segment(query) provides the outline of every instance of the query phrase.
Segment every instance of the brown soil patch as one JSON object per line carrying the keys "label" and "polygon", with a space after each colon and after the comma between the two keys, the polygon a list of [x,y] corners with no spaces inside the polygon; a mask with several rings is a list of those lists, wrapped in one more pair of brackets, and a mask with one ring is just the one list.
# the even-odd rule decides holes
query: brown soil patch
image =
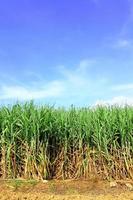
{"label": "brown soil patch", "polygon": [[117,185],[114,187],[110,187],[110,186],[109,182],[105,182],[96,180],[90,180],[86,181],[82,180],[72,181],[73,180],[61,181],[49,181],[46,183],[31,181],[21,181],[15,180],[17,181],[0,181],[0,200],[75,200],[79,199],[84,200],[133,200],[133,191],[130,191],[130,190],[126,185],[124,181],[119,181]]}

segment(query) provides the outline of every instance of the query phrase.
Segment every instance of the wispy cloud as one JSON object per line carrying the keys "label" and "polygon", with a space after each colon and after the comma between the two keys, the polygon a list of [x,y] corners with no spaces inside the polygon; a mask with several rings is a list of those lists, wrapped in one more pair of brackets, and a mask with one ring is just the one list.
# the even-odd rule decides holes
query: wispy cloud
{"label": "wispy cloud", "polygon": [[83,59],[85,60],[81,60],[78,67],[77,68],[77,72],[80,73],[85,74],[87,70],[88,70],[97,63],[97,61],[93,59]]}
{"label": "wispy cloud", "polygon": [[[68,105],[73,104],[78,105],[78,104],[82,105],[89,104],[91,98],[91,103],[95,102],[95,99],[99,98],[101,99],[96,101],[95,105],[118,105],[122,106],[126,104],[133,105],[133,97],[126,97],[127,91],[129,91],[128,94],[133,90],[133,83],[122,84],[114,85],[109,81],[109,77],[103,77],[99,74],[94,75],[92,72],[95,66],[99,64],[97,60],[89,59],[81,60],[77,66],[69,66],[69,67],[62,65],[55,68],[57,76],[50,81],[45,80],[42,75],[33,72],[29,72],[25,75],[31,78],[25,82],[18,81],[17,78],[11,78],[10,82],[6,82],[6,77],[4,82],[0,84],[0,100],[6,100],[10,101],[11,99],[16,100],[51,100],[57,103],[62,102],[61,105]],[[105,98],[105,93],[109,98],[111,95],[112,99],[108,98],[107,100],[101,100]],[[123,96],[117,96],[113,98],[116,92]]]}
{"label": "wispy cloud", "polygon": [[97,5],[98,3],[99,5],[99,0],[90,0]]}
{"label": "wispy cloud", "polygon": [[131,50],[132,52],[133,46],[133,39],[126,37],[128,36],[123,36],[123,38],[120,34],[116,36],[110,38],[109,36],[109,38],[105,38],[104,45],[106,48],[108,47],[115,50],[122,50],[120,49]]}
{"label": "wispy cloud", "polygon": [[125,39],[118,39],[113,45],[114,48],[126,48],[133,47],[133,42],[131,40]]}
{"label": "wispy cloud", "polygon": [[106,85],[107,81],[108,80],[103,77],[97,78],[97,80],[93,78],[90,72],[96,63],[97,63],[96,60],[90,59],[82,59],[76,67],[71,67],[63,66],[63,65],[56,68],[56,72],[59,76],[57,77],[51,81],[47,81],[41,77],[44,77],[39,74],[34,74],[34,72],[29,72],[25,75],[30,76],[31,76],[29,81],[24,83],[25,82],[18,82],[16,81],[16,84],[14,78],[13,84],[11,80],[9,85],[7,82],[0,84],[0,99],[16,99],[20,100],[41,99],[53,98],[55,99],[60,98],[69,99],[73,104],[76,100],[81,99],[89,99],[89,96],[93,95],[98,92],[100,92],[99,87],[102,86]]}
{"label": "wispy cloud", "polygon": [[68,68],[65,66],[61,66],[60,65],[59,70],[62,75],[63,83],[64,81],[64,85],[66,88],[66,94],[69,95],[67,94],[77,95],[81,97],[86,96],[92,95],[97,91],[97,87],[98,87],[107,83],[107,79],[106,79],[103,77],[97,78],[97,80],[92,76],[91,72],[90,72],[97,62],[96,60],[90,59],[83,59],[85,60],[81,60],[78,66],[73,68]]}
{"label": "wispy cloud", "polygon": [[128,6],[129,7],[128,16],[125,22],[122,27],[120,34],[121,36],[125,36],[126,35],[131,31],[132,31],[133,19],[133,1],[131,0],[127,0]]}
{"label": "wispy cloud", "polygon": [[114,35],[110,38],[105,38],[105,46],[106,46],[116,49],[128,49],[132,51],[133,47],[133,36],[132,38],[133,32],[133,1],[131,0],[127,0],[127,16],[124,18],[123,23],[120,28],[116,35]]}
{"label": "wispy cloud", "polygon": [[128,83],[130,84],[123,84],[112,86],[112,90],[115,91],[122,91],[129,90],[133,90],[133,83]]}
{"label": "wispy cloud", "polygon": [[88,70],[91,66],[92,65],[91,61],[87,60],[82,60],[77,67],[73,68],[74,69],[70,68],[72,69],[65,67],[67,66],[60,66],[59,68],[59,72],[62,76],[63,81],[66,86],[70,86],[71,85],[70,89],[74,87],[78,88],[80,87],[84,87],[86,84],[89,85],[90,79],[90,77],[86,78],[87,75],[88,77]]}
{"label": "wispy cloud", "polygon": [[25,100],[38,99],[51,97],[55,97],[60,96],[63,90],[62,84],[61,83],[57,81],[52,81],[54,82],[49,83],[44,87],[37,89],[39,90],[34,90],[34,88],[30,88],[24,87],[17,85],[11,85],[13,86],[6,85],[1,87],[1,92],[0,99],[14,99]]}

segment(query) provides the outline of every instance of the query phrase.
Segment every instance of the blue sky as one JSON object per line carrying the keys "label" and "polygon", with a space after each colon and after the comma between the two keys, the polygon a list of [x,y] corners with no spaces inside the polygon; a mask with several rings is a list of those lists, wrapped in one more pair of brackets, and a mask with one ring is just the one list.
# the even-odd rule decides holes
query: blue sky
{"label": "blue sky", "polygon": [[15,100],[26,101],[33,99],[37,102],[55,104],[58,106],[67,106],[73,104],[77,106],[92,105],[99,103],[107,103],[111,104],[116,103],[127,102],[133,105],[133,13],[133,2],[129,0],[69,0],[65,1],[61,0],[3,0],[0,5],[0,103],[9,103],[17,101]]}

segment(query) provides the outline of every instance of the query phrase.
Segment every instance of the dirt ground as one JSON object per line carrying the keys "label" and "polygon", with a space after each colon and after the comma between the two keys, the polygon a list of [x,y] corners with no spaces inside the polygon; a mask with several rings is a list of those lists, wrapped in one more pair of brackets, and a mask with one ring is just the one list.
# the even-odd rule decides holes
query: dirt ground
{"label": "dirt ground", "polygon": [[112,183],[104,181],[92,180],[85,181],[83,180],[76,180],[56,181],[40,182],[33,181],[16,180],[12,181],[7,180],[9,181],[0,181],[0,200],[79,200],[77,199],[86,200],[133,200],[133,182],[129,181],[124,181],[112,182]]}

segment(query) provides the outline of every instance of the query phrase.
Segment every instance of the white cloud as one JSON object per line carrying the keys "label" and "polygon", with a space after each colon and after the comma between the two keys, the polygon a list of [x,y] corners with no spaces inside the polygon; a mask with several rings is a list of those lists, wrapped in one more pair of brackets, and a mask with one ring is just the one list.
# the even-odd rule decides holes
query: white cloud
{"label": "white cloud", "polygon": [[119,35],[112,37],[107,37],[104,39],[103,46],[107,48],[108,47],[115,50],[128,50],[132,51],[133,47],[133,39],[130,38],[130,40],[127,36],[123,35],[125,36],[121,36],[121,32]]}
{"label": "white cloud", "polygon": [[82,74],[86,73],[87,70],[91,68],[92,65],[96,63],[96,60],[89,59],[91,60],[87,59],[83,59],[85,60],[81,60],[78,67],[77,66],[77,71],[78,73],[82,73]]}
{"label": "white cloud", "polygon": [[62,76],[62,81],[64,84],[64,92],[63,94],[66,99],[70,99],[68,100],[72,102],[71,103],[75,104],[80,101],[80,104],[88,103],[89,104],[90,99],[94,98],[98,95],[99,95],[103,94],[103,90],[107,87],[108,83],[108,79],[102,76],[96,76],[92,74],[92,71],[94,67],[97,62],[96,60],[91,60],[93,59],[88,60],[85,59],[80,61],[78,66],[74,68],[70,67],[68,68],[64,66],[59,66],[59,70]]}
{"label": "white cloud", "polygon": [[117,96],[119,97],[115,97],[109,100],[97,100],[95,104],[93,105],[96,106],[109,106],[113,105],[120,106],[122,107],[126,105],[133,106],[133,98],[129,97],[131,98],[123,96]]}
{"label": "white cloud", "polygon": [[68,69],[64,67],[63,67],[61,71],[61,73],[63,76],[63,81],[66,86],[70,86],[71,85],[70,89],[74,87],[77,87],[78,88],[82,86],[82,87],[86,84],[88,84],[89,80],[89,78],[87,81],[81,71],[80,72],[79,68],[72,70]]}
{"label": "white cloud", "polygon": [[124,48],[131,47],[132,46],[132,42],[126,39],[119,39],[114,46],[114,47],[119,48]]}
{"label": "white cloud", "polygon": [[[7,83],[5,78],[5,84],[3,80],[2,86],[1,84],[0,86],[0,100],[6,99],[10,100],[11,99],[23,100],[40,99],[53,98],[57,98],[63,101],[69,101],[69,104],[73,103],[78,102],[80,101],[81,103],[86,100],[90,98],[88,97],[94,96],[98,94],[103,93],[103,88],[106,87],[108,79],[104,77],[94,78],[91,73],[92,69],[92,67],[97,62],[94,60],[90,59],[85,59],[80,61],[78,65],[76,67],[72,67],[60,66],[56,69],[56,74],[58,74],[58,78],[57,80],[47,81],[43,78],[42,79],[43,75],[36,74],[32,72],[25,73],[23,79],[25,76],[27,81],[24,82],[19,80],[19,83],[16,77],[14,82],[10,80],[10,83]],[[28,81],[28,76],[30,77]]]}
{"label": "white cloud", "polygon": [[[18,82],[17,78],[10,79],[10,85],[9,83],[5,84],[3,82],[0,88],[0,99],[13,99],[24,100],[37,99],[48,98],[59,97],[75,95],[80,95],[81,91],[83,92],[90,88],[90,77],[88,77],[88,70],[94,62],[95,61],[86,59],[80,61],[78,66],[74,68],[73,69],[69,67],[69,68],[62,66],[58,68],[59,77],[58,80],[53,80],[49,82],[43,79],[41,75],[33,72],[25,72],[24,75],[27,79],[28,75],[30,78],[28,82],[24,83]],[[6,75],[5,78],[6,80]]]}
{"label": "white cloud", "polygon": [[63,88],[61,82],[56,81],[52,81],[54,82],[49,83],[44,87],[41,88],[37,90],[16,85],[10,86],[6,86],[6,85],[1,87],[1,92],[0,99],[14,99],[25,100],[38,99],[51,97],[55,97],[60,96],[63,91]]}
{"label": "white cloud", "polygon": [[99,0],[90,0],[97,5],[99,2]]}
{"label": "white cloud", "polygon": [[131,49],[133,46],[133,40],[129,39],[131,40],[127,39],[123,39],[119,38],[117,39],[112,41],[111,39],[110,44],[110,46],[115,49]]}
{"label": "white cloud", "polygon": [[132,32],[133,18],[133,1],[131,0],[129,0],[127,1],[128,5],[128,15],[125,22],[124,23],[122,27],[122,29],[120,33],[121,37],[122,36],[128,35],[126,34],[131,32],[130,31]]}
{"label": "white cloud", "polygon": [[131,90],[133,90],[133,83],[129,83],[131,84],[125,84],[117,85],[112,87],[112,90],[117,91]]}
{"label": "white cloud", "polygon": [[[91,66],[92,65],[92,61],[90,60],[82,60],[77,67],[72,69],[71,67],[71,69],[64,66],[59,66],[59,70],[60,74],[64,77],[62,77],[64,84],[68,89],[68,86],[70,90],[74,88],[80,89],[80,88],[90,84],[89,81],[90,83],[90,77],[88,77],[88,70]],[[75,92],[75,89],[74,90]]]}
{"label": "white cloud", "polygon": [[80,100],[84,105],[84,101],[88,102],[87,101],[90,97],[94,96],[99,93],[104,91],[102,91],[100,90],[100,86],[103,90],[103,88],[107,83],[107,78],[106,80],[106,84],[104,77],[94,78],[92,74],[92,65],[94,68],[94,64],[97,62],[94,60],[82,60],[76,68],[67,68],[63,66],[60,68],[60,72],[62,75],[63,80],[65,89],[64,96],[67,98],[71,99],[72,104],[73,103]]}

